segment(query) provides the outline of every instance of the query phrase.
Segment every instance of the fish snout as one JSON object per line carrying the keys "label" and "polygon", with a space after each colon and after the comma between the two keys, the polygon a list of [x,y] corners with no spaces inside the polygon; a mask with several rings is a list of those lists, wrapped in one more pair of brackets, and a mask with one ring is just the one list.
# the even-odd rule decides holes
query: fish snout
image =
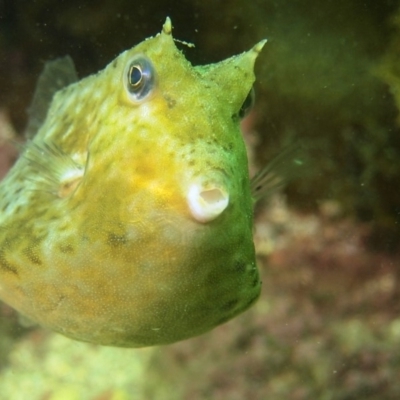
{"label": "fish snout", "polygon": [[202,223],[206,223],[215,219],[221,215],[227,207],[229,203],[229,193],[222,179],[215,179],[207,182],[198,181],[193,183],[189,186],[186,198],[191,214],[195,220]]}

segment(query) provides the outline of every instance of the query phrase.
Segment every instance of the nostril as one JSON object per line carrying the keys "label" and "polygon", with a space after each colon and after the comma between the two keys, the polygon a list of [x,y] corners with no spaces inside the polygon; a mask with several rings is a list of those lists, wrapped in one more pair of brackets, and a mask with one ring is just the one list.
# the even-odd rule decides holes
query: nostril
{"label": "nostril", "polygon": [[215,189],[204,190],[199,193],[200,197],[202,197],[205,202],[211,205],[215,205],[226,200],[226,197],[220,189],[214,188]]}
{"label": "nostril", "polygon": [[221,187],[209,187],[205,188],[201,185],[193,184],[189,190],[187,198],[189,207],[193,217],[198,221],[204,223],[215,219],[225,210],[229,203],[229,195],[225,189]]}

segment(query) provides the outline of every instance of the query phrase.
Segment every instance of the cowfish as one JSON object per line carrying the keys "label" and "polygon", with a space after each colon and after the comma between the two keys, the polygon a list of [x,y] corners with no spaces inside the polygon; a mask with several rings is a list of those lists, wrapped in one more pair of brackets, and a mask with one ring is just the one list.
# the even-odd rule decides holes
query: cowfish
{"label": "cowfish", "polygon": [[253,206],[265,174],[259,175],[253,183],[249,177],[246,149],[240,130],[240,121],[251,105],[255,61],[265,42],[261,41],[248,51],[215,64],[193,66],[177,48],[173,39],[171,22],[168,17],[161,32],[119,55],[103,70],[79,81],[71,59],[66,57],[48,63],[39,79],[32,106],[27,131],[28,138],[21,155],[0,184],[0,298],[30,320],[75,340],[110,346],[139,347],[168,344],[199,335],[229,320],[250,307],[259,297],[261,285],[253,241]]}

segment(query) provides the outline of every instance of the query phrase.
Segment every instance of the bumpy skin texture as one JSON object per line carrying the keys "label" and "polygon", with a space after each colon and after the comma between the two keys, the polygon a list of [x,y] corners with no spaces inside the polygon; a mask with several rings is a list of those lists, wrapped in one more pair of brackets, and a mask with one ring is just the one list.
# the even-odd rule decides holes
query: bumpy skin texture
{"label": "bumpy skin texture", "polygon": [[[260,287],[252,237],[252,205],[245,147],[240,133],[238,113],[254,81],[253,66],[257,53],[256,49],[213,65],[193,67],[175,47],[167,20],[162,33],[121,54],[101,72],[86,78],[56,93],[44,123],[21,157],[0,185],[0,298],[42,325],[75,339],[106,345],[137,347],[170,343],[200,334],[230,319],[250,306],[259,295]],[[229,194],[229,205],[216,219],[205,223],[195,220],[188,206],[187,195],[190,185],[199,180],[206,183],[220,182]],[[126,89],[126,76],[130,60],[141,54],[152,63],[156,78],[151,93],[142,101],[132,101]]]}

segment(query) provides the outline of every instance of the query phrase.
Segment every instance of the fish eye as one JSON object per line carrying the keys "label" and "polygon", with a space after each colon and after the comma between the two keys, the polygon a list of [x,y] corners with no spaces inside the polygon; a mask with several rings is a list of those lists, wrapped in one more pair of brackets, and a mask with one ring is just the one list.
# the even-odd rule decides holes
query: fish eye
{"label": "fish eye", "polygon": [[142,55],[139,55],[130,60],[125,70],[124,77],[124,82],[129,98],[134,102],[139,102],[146,98],[152,91],[155,86],[155,71],[153,66],[149,59]]}
{"label": "fish eye", "polygon": [[239,111],[239,116],[242,120],[245,116],[247,116],[250,111],[252,108],[255,102],[255,93],[254,88],[252,88],[244,101]]}

